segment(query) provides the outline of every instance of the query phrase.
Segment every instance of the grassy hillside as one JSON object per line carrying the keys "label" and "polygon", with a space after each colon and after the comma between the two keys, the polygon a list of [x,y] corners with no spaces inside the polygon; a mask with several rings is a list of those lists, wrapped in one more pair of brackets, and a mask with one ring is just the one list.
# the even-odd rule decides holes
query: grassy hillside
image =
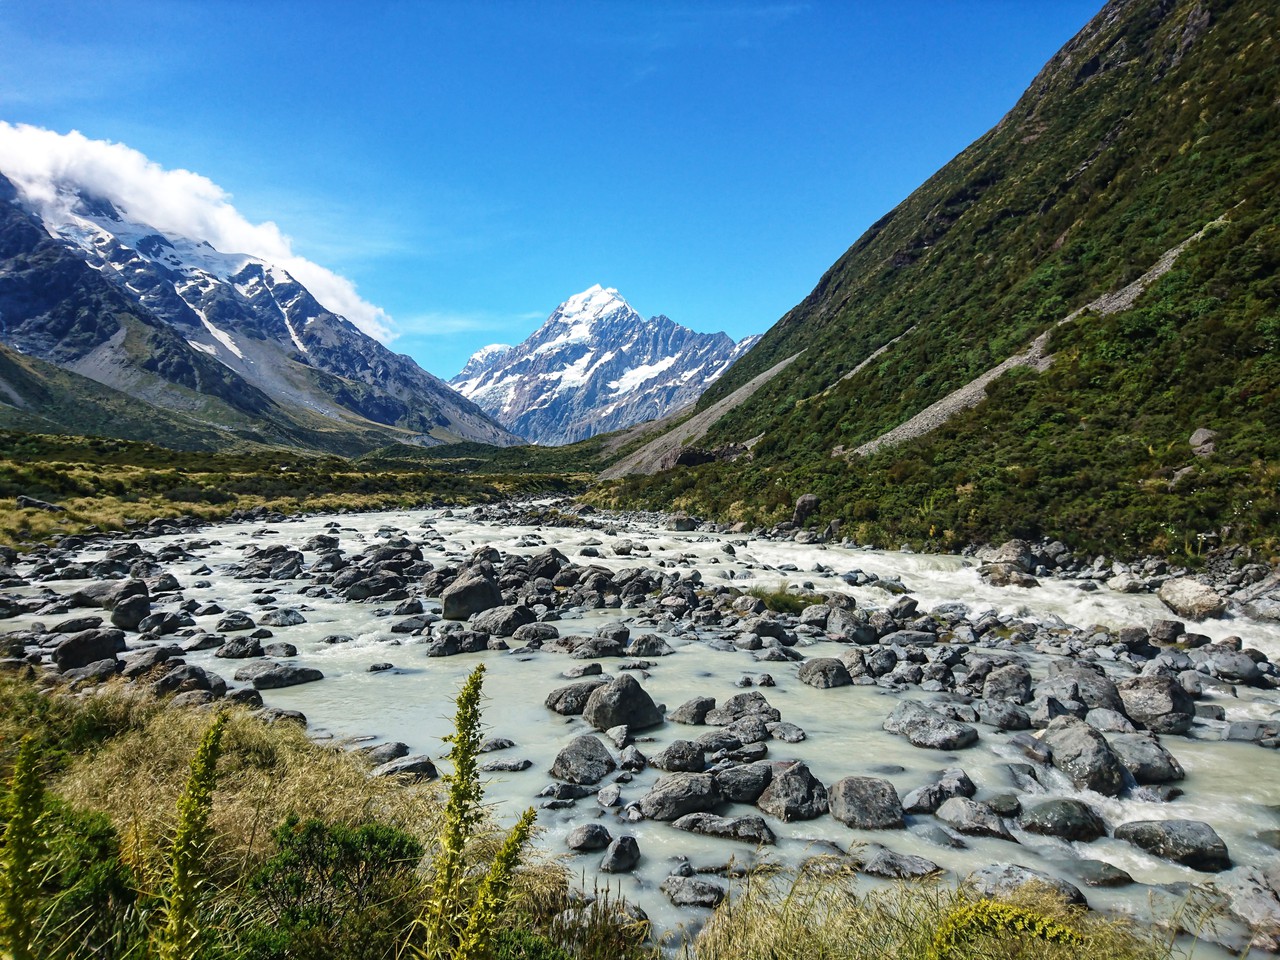
{"label": "grassy hillside", "polygon": [[[943,547],[1015,534],[1060,536],[1082,546],[1129,551],[1194,548],[1221,536],[1280,551],[1280,509],[1276,464],[1280,459],[1280,270],[1280,65],[1277,12],[1263,0],[1112,2],[1048,64],[1008,116],[859,238],[794,310],[699,401],[704,408],[787,355],[804,351],[790,369],[718,421],[704,442],[709,447],[760,437],[751,463],[717,464],[619,483],[605,497],[616,502],[670,502],[694,510],[761,521],[785,518],[795,496],[812,490],[825,499],[819,522],[841,517],[863,540],[911,539]],[[1020,350],[1074,309],[1139,277],[1169,249],[1224,215],[1227,222],[1187,249],[1172,269],[1129,309],[1102,319],[1088,314],[1052,333],[1053,364],[1046,372],[1016,371],[996,381],[984,403],[935,433],[864,459],[844,453],[882,434]],[[1200,426],[1218,431],[1217,451],[1207,459],[1193,456],[1187,438]],[[861,371],[842,380],[875,350],[910,329],[910,333]]]}

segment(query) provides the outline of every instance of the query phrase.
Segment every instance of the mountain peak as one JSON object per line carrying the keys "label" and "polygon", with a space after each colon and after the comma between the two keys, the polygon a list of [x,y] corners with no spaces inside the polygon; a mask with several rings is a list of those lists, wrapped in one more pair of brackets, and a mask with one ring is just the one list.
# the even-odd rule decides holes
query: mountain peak
{"label": "mountain peak", "polygon": [[614,313],[620,309],[633,310],[626,300],[620,296],[616,288],[604,288],[598,283],[564,301],[548,318],[548,323],[570,323],[593,320]]}

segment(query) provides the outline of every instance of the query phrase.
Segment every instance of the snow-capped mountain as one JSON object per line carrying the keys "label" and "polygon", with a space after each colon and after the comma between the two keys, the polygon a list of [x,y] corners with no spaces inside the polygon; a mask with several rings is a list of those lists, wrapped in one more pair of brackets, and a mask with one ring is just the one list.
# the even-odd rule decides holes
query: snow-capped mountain
{"label": "snow-capped mountain", "polygon": [[0,174],[0,339],[8,346],[195,421],[259,440],[346,449],[365,448],[392,440],[428,444],[468,439],[503,445],[519,440],[408,357],[396,354],[317,301],[288,271],[254,256],[217,251],[202,239],[168,234],[130,218],[126,210],[71,183],[59,183],[56,195],[29,196]]}
{"label": "snow-capped mountain", "polygon": [[551,445],[569,443],[652,419],[692,402],[760,338],[751,336],[737,344],[724,333],[699,334],[661,315],[645,320],[613,289],[595,285],[563,302],[529,338],[517,346],[493,345],[480,349],[450,383],[464,396],[470,398],[505,427],[537,443]]}

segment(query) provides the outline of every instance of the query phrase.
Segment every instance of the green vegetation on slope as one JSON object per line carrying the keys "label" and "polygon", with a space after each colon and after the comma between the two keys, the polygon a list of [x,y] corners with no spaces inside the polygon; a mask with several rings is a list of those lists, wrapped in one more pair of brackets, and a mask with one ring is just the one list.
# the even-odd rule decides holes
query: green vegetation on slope
{"label": "green vegetation on slope", "polygon": [[[1078,546],[1126,552],[1193,548],[1202,533],[1280,550],[1278,355],[1280,345],[1280,105],[1277,13],[1261,0],[1163,3],[1137,0],[1110,6],[1047,66],[1009,116],[866,233],[823,278],[816,290],[699,401],[707,406],[782,357],[804,350],[793,366],[713,426],[707,447],[762,435],[750,464],[717,464],[621,482],[601,498],[616,504],[668,504],[725,517],[766,522],[786,519],[795,496],[812,491],[824,497],[818,523],[840,517],[864,541],[913,540],[944,548],[1008,536],[1059,536]],[[1137,278],[1167,250],[1224,214],[1229,222],[1193,245],[1132,309],[1104,318],[1085,316],[1053,334],[1054,365],[1044,374],[1017,370],[993,384],[986,402],[932,434],[862,460],[831,455],[873,439],[1018,351],[1074,309]],[[1200,426],[1218,430],[1217,452],[1205,459],[1193,458],[1186,439]],[[858,374],[840,379],[876,348],[914,326],[915,330]]]}

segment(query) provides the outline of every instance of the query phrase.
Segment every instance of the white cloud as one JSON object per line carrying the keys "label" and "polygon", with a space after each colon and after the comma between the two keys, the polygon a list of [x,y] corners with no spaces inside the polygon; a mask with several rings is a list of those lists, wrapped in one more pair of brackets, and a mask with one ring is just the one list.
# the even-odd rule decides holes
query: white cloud
{"label": "white cloud", "polygon": [[89,139],[75,130],[65,135],[37,127],[0,121],[0,169],[46,219],[55,218],[71,201],[68,190],[81,189],[109,200],[128,217],[166,232],[210,243],[217,251],[252,255],[287,270],[328,309],[344,316],[367,333],[386,343],[398,335],[387,312],[361,298],[352,281],[293,252],[291,241],[273,221],[253,225],[238,212],[223,189],[204,176],[183,169],[167,170],[125,144]]}

